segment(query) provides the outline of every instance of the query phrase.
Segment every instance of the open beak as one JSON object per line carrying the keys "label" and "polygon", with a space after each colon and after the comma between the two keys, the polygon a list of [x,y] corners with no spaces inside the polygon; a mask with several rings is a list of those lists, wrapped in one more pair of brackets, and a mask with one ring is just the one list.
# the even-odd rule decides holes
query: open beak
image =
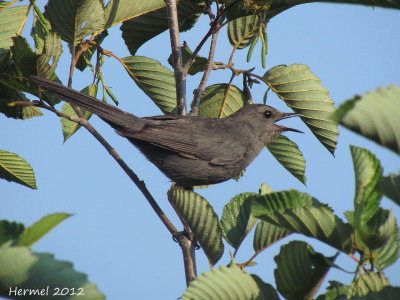
{"label": "open beak", "polygon": [[[300,116],[301,118],[303,115],[296,113],[282,113],[282,115],[277,121],[288,118]],[[284,126],[278,126],[280,127],[285,131],[291,131],[301,133],[305,133],[301,131],[296,129]]]}

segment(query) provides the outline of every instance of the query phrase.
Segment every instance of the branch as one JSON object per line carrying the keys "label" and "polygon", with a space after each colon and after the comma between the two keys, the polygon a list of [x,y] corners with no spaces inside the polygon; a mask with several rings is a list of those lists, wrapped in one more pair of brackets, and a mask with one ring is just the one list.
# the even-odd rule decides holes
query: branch
{"label": "branch", "polygon": [[[217,38],[219,31],[215,31],[212,35],[208,59],[207,61],[207,65],[200,82],[198,88],[193,91],[194,97],[192,103],[192,108],[191,115],[193,116],[197,116],[200,99],[202,92],[204,89],[207,82],[212,69],[215,67],[214,58],[215,51]],[[215,22],[215,17],[210,7],[207,10],[211,22]]]}
{"label": "branch", "polygon": [[179,25],[178,20],[177,5],[176,0],[165,0],[167,11],[172,53],[174,71],[176,84],[177,105],[178,115],[186,115],[186,73],[184,71],[183,67],[181,51],[179,37]]}
{"label": "branch", "polygon": [[[98,133],[88,121],[87,119],[81,117],[71,116],[55,109],[55,108],[49,106],[42,101],[37,101],[36,104],[37,106],[53,112],[58,116],[69,120],[77,123],[86,128],[100,143],[108,152],[120,166],[139,189],[145,197],[156,213],[160,219],[172,235],[176,234],[178,232],[177,230],[164,213],[152,196],[148,190],[144,182],[138,178],[138,177],[129,167],[110,144]],[[78,109],[79,113],[81,111]]]}

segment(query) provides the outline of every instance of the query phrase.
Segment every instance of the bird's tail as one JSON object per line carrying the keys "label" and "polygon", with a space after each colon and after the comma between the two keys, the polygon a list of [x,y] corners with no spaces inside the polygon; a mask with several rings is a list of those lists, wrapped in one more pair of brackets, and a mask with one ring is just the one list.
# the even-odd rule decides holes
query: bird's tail
{"label": "bird's tail", "polygon": [[55,95],[57,97],[71,104],[78,106],[97,115],[116,129],[123,129],[139,118],[131,114],[121,110],[116,107],[98,100],[98,99],[84,94],[58,83],[36,76],[30,76],[30,78],[34,83]]}

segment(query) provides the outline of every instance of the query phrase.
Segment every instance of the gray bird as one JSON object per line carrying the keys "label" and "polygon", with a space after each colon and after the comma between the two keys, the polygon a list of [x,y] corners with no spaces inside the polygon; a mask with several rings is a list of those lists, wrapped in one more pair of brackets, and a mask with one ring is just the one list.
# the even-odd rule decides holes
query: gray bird
{"label": "gray bird", "polygon": [[294,113],[283,113],[272,107],[260,104],[248,104],[233,114],[225,118],[208,118],[196,116],[157,116],[141,118],[72,89],[65,86],[40,77],[30,76],[31,81],[63,100],[93,113],[97,115],[115,129],[118,134],[126,138],[133,144],[155,165],[169,178],[179,186],[186,188],[201,185],[207,185],[222,182],[235,177],[250,164],[266,145],[285,131],[303,132],[299,130],[275,124],[279,120],[301,115]]}

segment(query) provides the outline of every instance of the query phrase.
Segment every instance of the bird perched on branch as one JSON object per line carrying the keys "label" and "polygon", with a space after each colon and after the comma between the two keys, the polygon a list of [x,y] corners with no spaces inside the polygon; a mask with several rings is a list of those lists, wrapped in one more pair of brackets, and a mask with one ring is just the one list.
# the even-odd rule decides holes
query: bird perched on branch
{"label": "bird perched on branch", "polygon": [[189,188],[193,186],[214,184],[236,177],[250,164],[266,145],[285,131],[303,132],[299,130],[275,124],[276,121],[300,115],[295,113],[283,113],[272,107],[260,104],[249,104],[226,118],[209,118],[194,116],[157,116],[141,118],[65,86],[37,76],[30,76],[31,80],[43,89],[47,90],[57,97],[73,105],[80,107],[97,115],[115,129],[118,134],[126,138],[142,152],[148,160],[158,167],[162,172],[179,186]]}

